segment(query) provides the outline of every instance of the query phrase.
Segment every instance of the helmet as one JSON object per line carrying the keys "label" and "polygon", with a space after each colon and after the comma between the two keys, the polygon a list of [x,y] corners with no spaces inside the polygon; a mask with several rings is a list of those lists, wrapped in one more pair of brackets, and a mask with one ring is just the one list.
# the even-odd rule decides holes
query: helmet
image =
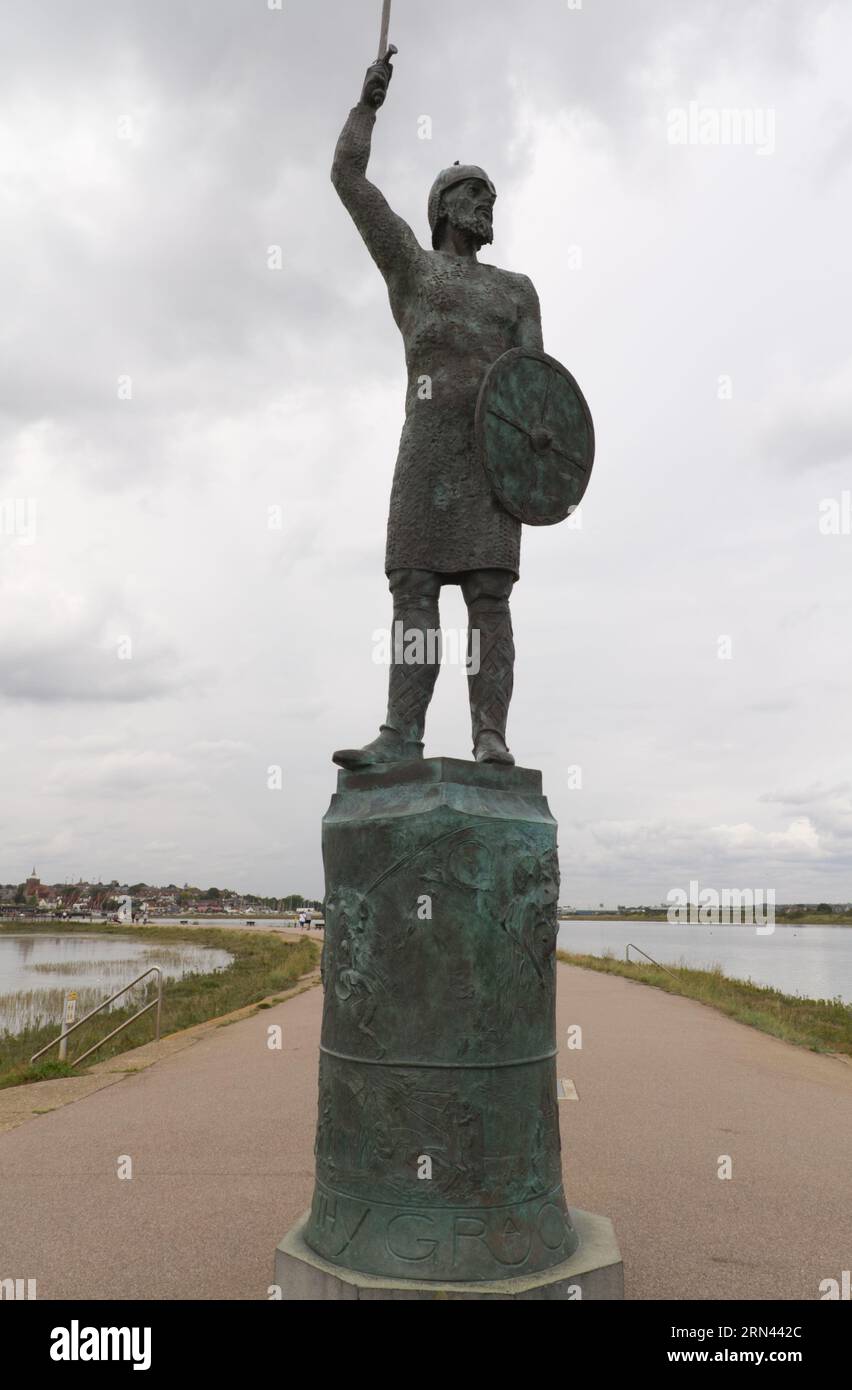
{"label": "helmet", "polygon": [[438,225],[441,199],[444,192],[451,187],[468,179],[475,178],[483,180],[496,198],[496,189],[485,171],[479,166],[461,165],[457,160],[454,165],[441,171],[437,177],[430,191],[428,202],[428,217],[432,238],[432,246],[436,249],[436,234]]}

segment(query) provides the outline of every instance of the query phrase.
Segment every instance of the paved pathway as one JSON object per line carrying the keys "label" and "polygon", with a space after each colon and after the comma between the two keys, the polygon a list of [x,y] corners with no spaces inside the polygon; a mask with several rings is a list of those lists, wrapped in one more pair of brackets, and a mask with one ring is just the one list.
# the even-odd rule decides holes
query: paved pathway
{"label": "paved pathway", "polygon": [[[561,1102],[566,1188],[571,1204],[612,1216],[625,1258],[628,1297],[815,1299],[821,1279],[839,1276],[852,1263],[852,1220],[849,1185],[852,1150],[852,1066],[771,1039],[702,1006],[619,978],[559,965],[559,1075],[574,1080],[580,1100]],[[204,1032],[193,1045],[94,1094],[0,1134],[0,1277],[37,1278],[39,1298],[257,1299],[267,1297],[275,1244],[311,1200],[320,991],[312,989],[252,1017]],[[582,1025],[583,1049],[565,1048],[568,1025]],[[733,1158],[733,1180],[716,1177],[720,1154]],[[271,1023],[283,1028],[282,1051],[266,1047]],[[132,1181],[116,1177],[121,1154],[133,1158]]]}

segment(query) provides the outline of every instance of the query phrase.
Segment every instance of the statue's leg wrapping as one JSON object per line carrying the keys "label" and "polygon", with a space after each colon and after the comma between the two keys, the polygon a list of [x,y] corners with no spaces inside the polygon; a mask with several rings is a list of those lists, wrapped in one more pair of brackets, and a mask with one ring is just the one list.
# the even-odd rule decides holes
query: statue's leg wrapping
{"label": "statue's leg wrapping", "polygon": [[439,576],[431,571],[417,570],[395,570],[388,576],[393,599],[393,621],[388,703],[386,725],[397,732],[407,742],[422,742],[426,715],[440,666]]}
{"label": "statue's leg wrapping", "polygon": [[478,760],[508,762],[513,761],[506,747],[506,725],[513,687],[514,647],[509,600],[514,581],[512,573],[505,570],[472,571],[461,584],[468,611],[468,680],[474,753]]}
{"label": "statue's leg wrapping", "polygon": [[397,568],[388,575],[393,599],[393,620],[387,717],[377,738],[363,747],[338,749],[333,755],[333,762],[347,770],[359,770],[400,761],[422,759],[425,718],[440,665],[440,638],[438,600],[441,582],[439,575],[430,571]]}

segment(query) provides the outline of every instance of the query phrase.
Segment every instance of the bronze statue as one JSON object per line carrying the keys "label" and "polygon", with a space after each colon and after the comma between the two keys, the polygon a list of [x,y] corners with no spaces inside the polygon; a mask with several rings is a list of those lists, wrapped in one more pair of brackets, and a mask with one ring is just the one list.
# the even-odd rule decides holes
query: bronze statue
{"label": "bronze statue", "polygon": [[[478,762],[514,764],[506,742],[506,723],[513,685],[514,649],[509,598],[519,574],[521,519],[540,524],[564,517],[582,494],[591,464],[591,419],[578,390],[568,406],[570,447],[559,449],[559,429],[528,420],[529,381],[511,378],[507,405],[498,390],[483,407],[482,394],[490,370],[510,352],[543,377],[555,377],[563,394],[577,384],[543,351],[539,300],[530,278],[478,262],[477,252],[493,238],[494,185],[481,167],[457,164],[439,173],[427,200],[432,247],[427,251],[366,175],[377,109],[383,104],[392,75],[393,44],[367,72],[359,102],[350,113],[336,146],[331,179],[387,284],[391,310],[404,339],[408,378],[405,417],[390,499],[385,566],[393,599],[394,631],[423,633],[423,661],[391,660],[387,715],[377,738],[363,748],[337,750],[333,761],[350,770],[422,757],[425,719],[440,664],[438,599],[442,584],[460,585],[469,615],[468,677],[474,756]],[[504,434],[496,446],[505,471],[514,469],[513,452],[523,449],[536,463],[527,467],[519,498],[510,487],[497,490],[486,455],[489,422]],[[541,516],[524,512],[533,492],[539,498]],[[560,394],[544,382],[541,409]],[[471,663],[471,633],[478,636],[478,661]],[[524,409],[510,409],[520,388]],[[583,432],[579,451],[575,446],[578,424]]]}
{"label": "bronze statue", "polygon": [[[432,248],[426,251],[366,177],[372,128],[391,77],[387,31],[391,0],[384,0],[381,50],[337,145],[333,180],[387,283],[392,311],[404,338],[409,379],[405,419],[391,498],[386,563],[397,622],[420,638],[424,662],[393,661],[387,719],[373,744],[333,755],[342,768],[322,829],[326,907],[315,1185],[311,1210],[278,1247],[275,1278],[287,1297],[333,1299],[459,1298],[558,1299],[620,1295],[620,1259],[609,1222],[568,1210],[563,1188],[557,1096],[556,957],[559,868],[556,827],[537,771],[514,766],[505,738],[514,656],[508,598],[518,573],[520,524],[547,525],[564,518],[582,496],[593,460],[593,429],[587,406],[569,373],[542,350],[538,300],[529,279],[477,262],[477,252],[492,236],[493,184],[480,167],[457,165],[439,174],[428,201]],[[445,583],[460,584],[480,646],[480,663],[467,665],[476,763],[421,756],[424,721],[438,669],[427,634],[438,629],[438,595]]]}

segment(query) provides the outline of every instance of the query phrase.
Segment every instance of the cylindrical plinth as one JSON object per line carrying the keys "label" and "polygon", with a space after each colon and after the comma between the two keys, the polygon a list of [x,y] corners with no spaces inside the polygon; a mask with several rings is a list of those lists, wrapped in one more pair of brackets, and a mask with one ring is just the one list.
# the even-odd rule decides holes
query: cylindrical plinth
{"label": "cylindrical plinth", "polygon": [[577,1244],[562,1192],[555,1076],[555,952],[558,881],[556,830],[535,771],[435,758],[363,774],[343,773],[323,827],[326,897],[323,979],[325,989],[316,1148],[316,1189],[305,1241],[325,1259],[364,1273],[431,1280],[474,1281],[533,1274],[569,1259]]}

